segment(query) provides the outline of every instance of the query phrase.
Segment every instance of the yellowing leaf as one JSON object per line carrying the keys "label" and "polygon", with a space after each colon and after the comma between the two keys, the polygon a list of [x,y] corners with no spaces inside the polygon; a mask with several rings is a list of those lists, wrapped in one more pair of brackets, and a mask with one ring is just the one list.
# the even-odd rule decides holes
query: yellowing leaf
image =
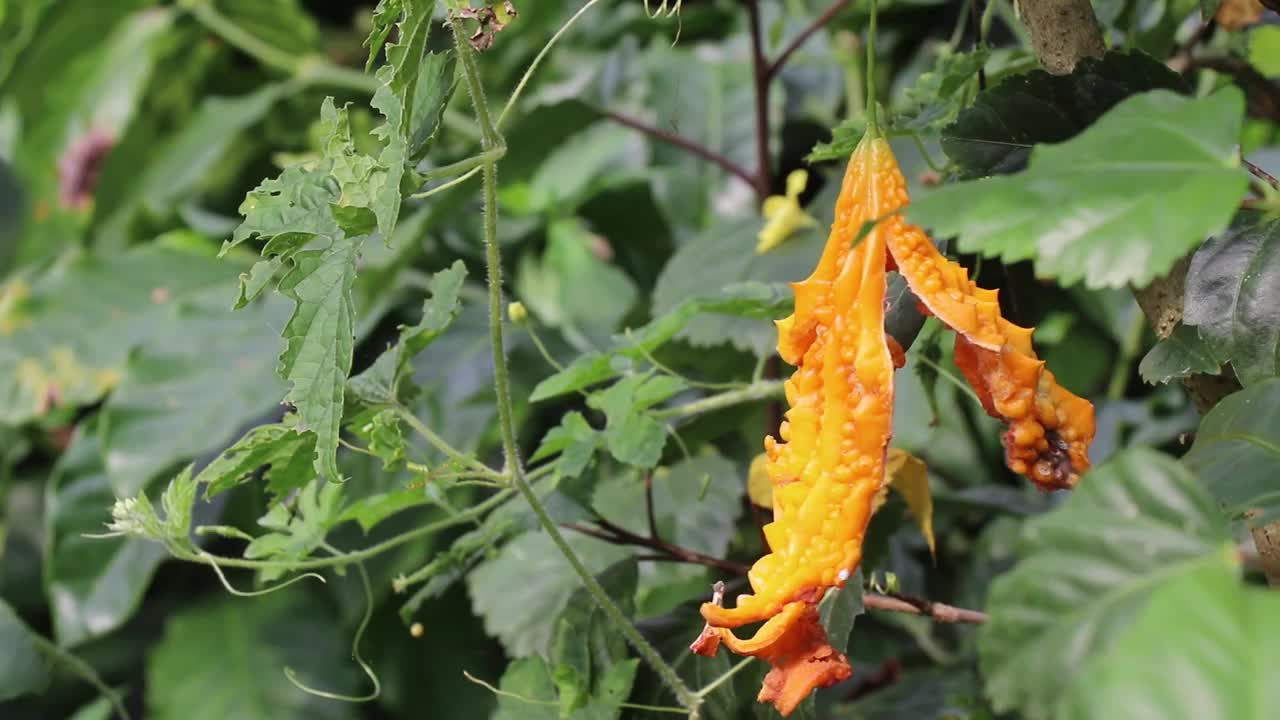
{"label": "yellowing leaf", "polygon": [[890,485],[901,494],[908,506],[928,544],[931,554],[935,554],[935,540],[932,523],[932,500],[928,479],[927,466],[924,461],[899,448],[889,448],[886,466],[888,482],[878,495],[876,503],[876,510],[882,505]]}
{"label": "yellowing leaf", "polygon": [[748,495],[753,504],[771,510],[773,506],[772,491],[772,484],[767,472],[767,454],[761,453],[754,458],[749,468],[747,485]]}

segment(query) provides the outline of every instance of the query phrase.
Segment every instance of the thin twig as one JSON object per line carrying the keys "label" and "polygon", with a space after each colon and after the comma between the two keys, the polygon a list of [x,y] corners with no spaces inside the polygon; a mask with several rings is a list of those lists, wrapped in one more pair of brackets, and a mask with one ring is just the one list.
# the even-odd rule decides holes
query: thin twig
{"label": "thin twig", "polygon": [[865,608],[926,616],[938,622],[966,624],[984,624],[989,620],[989,616],[983,612],[962,608],[902,594],[884,595],[873,593],[864,593],[863,602]]}
{"label": "thin twig", "polygon": [[[746,575],[750,568],[746,565],[710,556],[660,540],[647,538],[602,518],[596,518],[597,527],[567,522],[564,527],[614,544],[642,547],[654,550],[653,554],[638,555],[636,560],[676,562],[706,566],[739,575]],[[872,609],[921,615],[942,623],[981,624],[987,622],[988,617],[985,613],[903,594],[886,595],[864,592],[863,601],[865,607]]]}
{"label": "thin twig", "polygon": [[772,177],[770,164],[769,149],[770,127],[768,109],[768,91],[771,80],[768,70],[769,65],[763,51],[763,37],[758,0],[744,0],[748,13],[751,39],[752,61],[755,95],[757,166],[754,185],[759,200],[763,201],[769,195]]}
{"label": "thin twig", "polygon": [[742,180],[754,188],[757,188],[757,180],[751,173],[719,153],[675,133],[648,124],[630,116],[608,109],[603,114],[616,123],[631,128],[651,137],[685,150],[692,154],[716,165],[728,173]]}
{"label": "thin twig", "polygon": [[767,78],[771,79],[781,70],[792,54],[796,51],[814,34],[823,27],[840,12],[851,4],[851,0],[837,0],[807,27],[794,37],[772,62],[767,65],[765,72]]}
{"label": "thin twig", "polygon": [[1242,161],[1247,170],[1255,177],[1269,184],[1274,189],[1280,189],[1280,182],[1277,178],[1250,161],[1242,159]]}
{"label": "thin twig", "polygon": [[649,533],[649,537],[655,540],[659,539],[659,535],[657,526],[653,495],[653,477],[652,472],[647,472],[644,477],[646,508]]}

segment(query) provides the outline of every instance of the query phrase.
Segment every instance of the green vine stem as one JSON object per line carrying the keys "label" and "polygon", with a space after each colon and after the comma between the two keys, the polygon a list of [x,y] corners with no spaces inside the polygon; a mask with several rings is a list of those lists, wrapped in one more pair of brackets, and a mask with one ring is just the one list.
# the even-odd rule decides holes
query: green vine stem
{"label": "green vine stem", "polygon": [[713,395],[688,403],[668,408],[656,410],[651,413],[655,418],[664,420],[684,418],[731,407],[742,404],[782,397],[784,393],[784,380],[760,380],[746,387]]}
{"label": "green vine stem", "polygon": [[[507,471],[516,488],[529,504],[540,524],[610,621],[674,693],[678,702],[689,711],[689,717],[696,717],[702,698],[688,688],[677,672],[661,656],[626,617],[573,550],[525,478],[518,453],[504,340],[501,259],[497,236],[497,173],[495,161],[488,161],[483,166],[484,221],[483,226],[489,297],[489,321],[500,429]],[[459,63],[482,134],[482,149],[486,151],[502,146],[502,140],[491,120],[475,59],[475,53],[463,31],[461,19],[455,16],[450,23],[459,58]]]}

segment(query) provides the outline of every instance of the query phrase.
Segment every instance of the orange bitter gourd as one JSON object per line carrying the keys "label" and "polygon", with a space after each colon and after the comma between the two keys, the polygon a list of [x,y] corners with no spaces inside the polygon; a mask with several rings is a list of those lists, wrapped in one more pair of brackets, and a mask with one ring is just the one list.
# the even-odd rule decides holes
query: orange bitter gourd
{"label": "orange bitter gourd", "polygon": [[[740,596],[732,610],[708,602],[700,609],[709,626],[693,649],[712,655],[721,640],[736,653],[758,656],[774,665],[758,698],[788,715],[815,687],[831,685],[852,674],[845,656],[831,647],[819,622],[816,608],[828,588],[843,585],[860,561],[863,536],[885,477],[885,460],[891,433],[894,364],[884,330],[886,230],[876,226],[854,246],[864,223],[892,210],[897,199],[883,181],[884,145],[863,142],[853,154],[845,174],[830,235],[816,269],[808,279],[793,285],[796,297],[794,315],[778,322],[780,355],[798,368],[784,386],[790,408],[780,429],[781,442],[766,438],[767,470],[773,484],[774,520],[763,529],[772,552],[759,559],[747,575],[754,594]],[[767,619],[752,639],[740,641],[730,629]]]}
{"label": "orange bitter gourd", "polygon": [[[905,181],[887,141],[871,129],[855,149],[845,174],[829,239],[811,277],[794,285],[795,312],[778,323],[780,356],[797,368],[785,385],[789,409],[780,430],[782,442],[766,437],[767,472],[773,487],[774,520],[763,528],[771,552],[758,560],[747,575],[753,593],[739,596],[733,609],[720,607],[719,599],[700,608],[707,625],[691,649],[713,655],[721,642],[737,653],[759,657],[773,666],[758,697],[787,716],[812,690],[839,682],[852,674],[846,657],[832,647],[819,621],[817,606],[829,589],[842,586],[860,563],[863,537],[886,479],[886,457],[891,434],[894,368],[901,365],[901,350],[884,332],[886,270],[898,269],[924,309],[957,332],[956,361],[989,413],[1010,425],[1004,437],[1007,465],[1047,489],[1072,486],[1088,466],[1087,449],[1094,433],[1093,407],[1059,386],[1031,348],[1031,330],[1011,324],[1001,316],[995,292],[977,287],[962,267],[943,258],[923,230],[908,224],[899,212],[909,202]],[[752,639],[738,639],[732,629],[765,620]]]}

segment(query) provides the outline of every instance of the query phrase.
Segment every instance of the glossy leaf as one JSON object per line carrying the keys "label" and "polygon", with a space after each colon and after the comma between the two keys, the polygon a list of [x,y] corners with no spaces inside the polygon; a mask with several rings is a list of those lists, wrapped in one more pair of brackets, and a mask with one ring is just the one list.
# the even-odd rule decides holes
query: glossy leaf
{"label": "glossy leaf", "polygon": [[1186,325],[1179,324],[1170,336],[1159,341],[1143,358],[1139,366],[1139,372],[1145,382],[1152,384],[1166,383],[1173,379],[1182,378],[1197,374],[1217,374],[1220,370],[1220,364],[1210,347],[1195,329]]}
{"label": "glossy leaf", "polygon": [[1233,517],[1247,517],[1253,526],[1262,526],[1280,518],[1280,434],[1280,379],[1272,379],[1254,385],[1221,400],[1203,419],[1190,452],[1184,457],[1183,462],[1197,474],[1205,485]]}
{"label": "glossy leaf", "polygon": [[1272,717],[1280,700],[1280,685],[1274,682],[1274,669],[1280,661],[1280,649],[1272,640],[1280,631],[1280,597],[1261,588],[1243,587],[1231,551],[1213,555],[1154,592],[1141,617],[1117,638],[1106,656],[1090,667],[1061,706],[1057,717],[1072,720],[1110,716],[1149,720],[1261,720]]}
{"label": "glossy leaf", "polygon": [[1120,632],[1138,617],[1154,588],[1195,568],[1204,557],[1219,552],[1229,536],[1215,503],[1191,473],[1170,458],[1146,449],[1131,449],[1088,473],[1061,508],[1027,522],[1022,536],[1021,563],[991,584],[987,610],[992,620],[979,631],[978,648],[988,694],[997,712],[1017,709],[1033,720],[1049,718],[1065,690],[1080,682],[1092,663],[1106,656]]}
{"label": "glossy leaf", "polygon": [[[942,235],[959,235],[959,250],[998,256],[1006,262],[1034,259],[1037,276],[1054,278],[1066,286],[1083,280],[1087,287],[1114,287],[1126,284],[1146,285],[1209,235],[1223,230],[1234,213],[1248,184],[1235,149],[1243,112],[1243,94],[1230,87],[1201,99],[1188,99],[1160,89],[1125,100],[1077,137],[1061,144],[1035,148],[1028,170],[1018,175],[951,184],[916,200],[908,210],[908,217]],[[1164,211],[1170,207],[1179,207],[1176,217]]]}
{"label": "glossy leaf", "polygon": [[1231,228],[1206,242],[1193,256],[1187,272],[1183,322],[1196,328],[1218,361],[1231,363],[1237,377],[1245,386],[1280,375],[1280,220],[1266,218],[1261,212],[1243,211],[1236,219]]}
{"label": "glossy leaf", "polygon": [[973,103],[942,131],[942,147],[950,159],[959,165],[965,178],[1015,172],[1024,168],[1034,145],[1042,143],[1061,143],[1080,133],[1129,96],[1157,89],[1184,91],[1184,82],[1161,62],[1144,53],[1111,51],[1100,59],[1084,58],[1070,75],[1058,76],[1039,70],[1009,77],[978,94]]}

